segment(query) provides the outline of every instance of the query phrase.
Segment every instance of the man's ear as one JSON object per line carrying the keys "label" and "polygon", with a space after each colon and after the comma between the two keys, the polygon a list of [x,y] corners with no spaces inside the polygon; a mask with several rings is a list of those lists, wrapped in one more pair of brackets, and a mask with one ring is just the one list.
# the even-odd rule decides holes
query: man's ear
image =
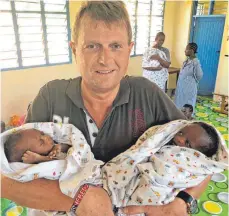
{"label": "man's ear", "polygon": [[134,42],[131,42],[129,45],[129,56],[131,52],[134,45]]}
{"label": "man's ear", "polygon": [[76,55],[76,50],[75,45],[76,47],[75,42],[71,41],[70,40],[69,44],[71,48],[74,55]]}

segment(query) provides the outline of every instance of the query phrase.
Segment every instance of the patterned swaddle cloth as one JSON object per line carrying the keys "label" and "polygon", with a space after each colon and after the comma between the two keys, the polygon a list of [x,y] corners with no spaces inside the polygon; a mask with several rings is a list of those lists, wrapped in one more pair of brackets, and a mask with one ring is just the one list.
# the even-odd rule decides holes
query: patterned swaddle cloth
{"label": "patterned swaddle cloth", "polygon": [[[79,130],[72,125],[68,124],[40,123],[29,123],[22,126],[5,132],[0,135],[2,143],[1,148],[1,161],[2,171],[4,175],[22,182],[30,181],[37,178],[59,179],[60,188],[64,194],[73,197],[80,186],[86,183],[97,185],[102,183],[104,188],[109,194],[114,206],[119,207],[130,205],[159,205],[171,202],[179,191],[185,188],[197,185],[208,175],[215,173],[219,173],[228,168],[227,160],[228,154],[225,146],[225,142],[219,132],[216,129],[219,139],[219,146],[217,154],[210,158],[195,150],[187,148],[175,146],[165,146],[178,131],[193,122],[182,120],[178,120],[159,126],[155,126],[147,130],[138,140],[136,144],[110,161],[102,169],[102,173],[100,168],[104,163],[101,161],[95,160],[90,148],[83,135]],[[55,160],[38,164],[8,163],[4,151],[3,145],[9,135],[17,131],[32,128],[40,130],[49,135],[57,142],[72,145],[65,160]],[[34,210],[28,215],[44,215],[43,212]],[[46,215],[56,215],[59,213],[49,212],[45,212]]]}
{"label": "patterned swaddle cloth", "polygon": [[[6,131],[0,135],[1,139],[1,163],[2,173],[7,176],[18,181],[25,182],[40,178],[45,178],[54,180],[58,178],[61,191],[68,196],[74,198],[75,195],[80,186],[86,183],[95,184],[101,184],[101,171],[100,166],[104,164],[103,162],[95,159],[87,142],[82,133],[74,126],[70,124],[41,123],[40,123],[29,123],[16,128]],[[50,136],[58,143],[64,143],[73,146],[68,151],[67,156],[65,160],[56,160],[35,164],[27,164],[19,162],[8,163],[7,159],[4,152],[4,144],[9,135],[18,131],[33,128],[42,131]],[[33,215],[43,215],[45,212],[39,212],[35,210],[31,210],[30,216]],[[57,215],[57,213],[51,212],[46,212],[45,215]]]}
{"label": "patterned swaddle cloth", "polygon": [[220,133],[216,130],[219,140],[219,147],[217,153],[212,158],[208,158],[203,154],[193,149],[184,147],[166,145],[174,136],[179,131],[184,127],[194,122],[184,120],[178,120],[159,126],[155,126],[147,130],[139,139],[136,144],[107,163],[102,169],[103,177],[103,186],[108,192],[112,200],[112,203],[117,207],[121,207],[131,205],[159,205],[166,204],[173,201],[178,192],[186,188],[195,186],[202,182],[208,175],[221,172],[228,168],[228,153],[226,149],[225,142]]}

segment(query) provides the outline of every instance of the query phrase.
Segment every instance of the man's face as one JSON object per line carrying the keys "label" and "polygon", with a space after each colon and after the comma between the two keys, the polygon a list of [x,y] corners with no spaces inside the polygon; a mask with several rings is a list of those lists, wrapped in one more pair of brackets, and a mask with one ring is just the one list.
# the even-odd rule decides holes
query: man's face
{"label": "man's face", "polygon": [[133,43],[129,44],[128,41],[127,29],[123,23],[115,23],[108,26],[101,21],[93,21],[89,18],[86,18],[81,24],[79,35],[77,43],[71,44],[82,78],[83,84],[94,91],[99,92],[106,92],[110,90],[114,89],[119,86],[121,80],[126,73],[128,65],[130,53],[133,45]]}
{"label": "man's face", "polygon": [[186,107],[183,107],[182,110],[183,113],[189,120],[192,116],[192,111],[191,113],[190,108]]}

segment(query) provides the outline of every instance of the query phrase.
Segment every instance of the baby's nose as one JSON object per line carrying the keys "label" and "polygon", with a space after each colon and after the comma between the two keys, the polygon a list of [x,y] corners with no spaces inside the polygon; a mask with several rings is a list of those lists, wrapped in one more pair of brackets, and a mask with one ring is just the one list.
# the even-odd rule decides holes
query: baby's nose
{"label": "baby's nose", "polygon": [[179,146],[185,146],[185,138],[181,136],[179,136],[178,138],[177,136],[177,141]]}

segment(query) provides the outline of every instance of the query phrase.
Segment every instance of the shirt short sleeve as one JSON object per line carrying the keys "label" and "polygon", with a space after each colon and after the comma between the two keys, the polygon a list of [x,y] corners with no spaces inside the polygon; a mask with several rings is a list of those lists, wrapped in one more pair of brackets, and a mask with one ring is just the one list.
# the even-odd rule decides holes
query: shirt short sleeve
{"label": "shirt short sleeve", "polygon": [[162,50],[165,54],[168,62],[171,62],[170,53],[170,52],[167,48],[163,47],[161,48],[161,52]]}

